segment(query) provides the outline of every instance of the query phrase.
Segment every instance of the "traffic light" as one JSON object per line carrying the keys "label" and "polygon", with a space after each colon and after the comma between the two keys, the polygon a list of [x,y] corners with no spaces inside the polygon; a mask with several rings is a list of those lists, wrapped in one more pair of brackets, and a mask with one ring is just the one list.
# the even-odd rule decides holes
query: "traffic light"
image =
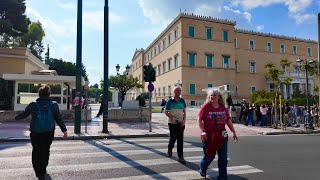
{"label": "traffic light", "polygon": [[144,72],[144,81],[146,82],[150,82],[151,81],[150,76],[150,66],[146,65],[143,66]]}
{"label": "traffic light", "polygon": [[153,67],[151,67],[150,76],[151,81],[154,82],[156,81],[156,73]]}

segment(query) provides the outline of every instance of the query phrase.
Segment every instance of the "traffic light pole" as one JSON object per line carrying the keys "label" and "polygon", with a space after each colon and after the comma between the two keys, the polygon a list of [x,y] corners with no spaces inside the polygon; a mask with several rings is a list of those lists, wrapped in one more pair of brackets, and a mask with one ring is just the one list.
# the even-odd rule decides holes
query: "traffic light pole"
{"label": "traffic light pole", "polygon": [[[149,89],[149,108],[150,112],[149,127],[149,132],[152,132],[152,126],[151,122],[152,116],[152,102],[151,101],[152,97],[152,93]],[[149,84],[151,83],[150,81]]]}

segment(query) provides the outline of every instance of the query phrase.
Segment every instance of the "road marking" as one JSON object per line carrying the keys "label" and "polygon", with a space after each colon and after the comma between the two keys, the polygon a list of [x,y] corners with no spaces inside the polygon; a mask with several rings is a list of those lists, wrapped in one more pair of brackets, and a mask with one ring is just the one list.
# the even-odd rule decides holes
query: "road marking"
{"label": "road marking", "polygon": [[[188,171],[184,171],[174,172],[155,174],[149,175],[131,176],[118,178],[111,178],[109,179],[118,180],[146,180],[155,179],[159,180],[164,179],[176,180],[187,179],[197,179],[201,178],[199,172],[192,170]],[[227,167],[228,175],[239,175],[244,174],[259,173],[264,172],[261,170],[248,165],[244,165],[242,166],[233,166]],[[217,177],[218,175],[218,169],[216,168],[212,168],[207,171],[207,177],[210,178]],[[106,180],[108,179],[103,179]]]}
{"label": "road marking", "polygon": [[[64,157],[72,158],[76,158],[80,156],[83,157],[105,157],[112,156],[116,157],[121,156],[140,155],[146,154],[161,153],[167,153],[167,148],[163,149],[158,149],[144,150],[146,149],[140,150],[127,150],[121,151],[123,150],[114,150],[99,152],[93,152],[87,153],[89,152],[81,153],[83,152],[65,153],[66,154],[58,153],[54,153],[50,154],[50,159],[55,158],[66,158]],[[203,149],[199,147],[194,147],[196,148],[184,148],[184,152],[201,152],[204,150]],[[31,152],[27,155],[12,157],[1,157],[0,160],[1,163],[1,160],[12,159],[18,158],[17,159],[24,157],[30,158],[31,154]]]}
{"label": "road marking", "polygon": [[[179,163],[175,157],[174,159],[168,158],[160,158],[158,159],[139,160],[121,161],[116,162],[98,163],[94,163],[75,165],[74,164],[70,165],[68,165],[48,166],[47,169],[49,173],[56,173],[68,171],[78,172],[79,171],[84,172],[82,171],[99,170],[117,169],[126,168],[144,166],[146,167],[160,165],[178,164]],[[1,168],[0,173],[2,177],[7,178],[25,175],[25,174],[29,174],[33,172],[33,168],[29,167],[27,168],[18,168],[2,169]],[[203,156],[194,156],[192,157],[184,157],[188,164],[189,163],[199,163],[202,157]],[[217,161],[216,159],[213,161]]]}

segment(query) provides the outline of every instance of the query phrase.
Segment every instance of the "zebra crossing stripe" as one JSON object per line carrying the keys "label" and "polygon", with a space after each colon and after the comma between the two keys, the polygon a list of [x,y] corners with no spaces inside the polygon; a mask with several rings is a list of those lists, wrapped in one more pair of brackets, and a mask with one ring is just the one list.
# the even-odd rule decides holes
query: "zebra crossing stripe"
{"label": "zebra crossing stripe", "polygon": [[[160,138],[150,138],[142,139],[138,138],[136,139],[129,139],[131,140],[125,139],[121,140],[115,139],[111,139],[95,140],[95,143],[100,144],[114,144],[125,143],[125,141],[136,142],[158,142],[156,141],[164,142],[168,142],[169,140],[170,139]],[[52,147],[60,145],[72,144],[73,145],[84,145],[89,143],[86,143],[91,141],[92,140],[84,141],[79,141],[73,140],[71,141],[53,141],[52,146],[50,147]],[[12,142],[8,143],[2,143],[0,144],[0,148],[7,148],[11,147],[24,146],[31,147],[31,143],[30,142],[26,143],[16,142]]]}
{"label": "zebra crossing stripe", "polygon": [[[180,163],[176,160],[178,159],[165,158],[162,158],[158,159],[140,160],[120,161],[116,162],[98,163],[83,164],[77,165],[70,165],[48,166],[47,169],[49,173],[57,173],[67,171],[71,171],[76,172],[81,171],[100,170],[117,169],[135,167],[141,166],[150,167],[148,166],[163,165],[176,164]],[[30,168],[21,168],[1,169],[0,172],[1,176],[7,178],[14,176],[21,176],[25,174],[29,174],[33,172],[33,168],[29,167]],[[184,157],[188,164],[189,163],[199,163],[202,157],[203,156],[194,156],[192,157]],[[217,162],[217,159],[213,160]]]}
{"label": "zebra crossing stripe", "polygon": [[[152,154],[156,153],[153,151],[156,151],[159,153],[167,153],[167,148],[163,149],[159,149],[149,150],[142,149],[144,150],[127,150],[121,151],[123,150],[116,150],[118,151],[111,150],[107,152],[106,151],[98,152],[86,152],[84,153],[80,152],[64,153],[66,154],[60,153],[54,153],[50,154],[50,159],[58,158],[62,158],[66,157],[71,158],[76,158],[80,156],[83,157],[105,157],[112,156],[116,157],[121,156],[140,155],[147,154]],[[204,150],[201,148],[198,147],[194,148],[184,148],[184,152],[201,152]],[[8,156],[0,158],[0,163],[1,161],[1,160],[10,159],[18,159],[24,157],[30,158],[31,154],[29,153],[28,155],[13,157],[8,157]],[[63,152],[63,148],[62,151],[60,152]]]}
{"label": "zebra crossing stripe", "polygon": [[[87,144],[84,146],[77,146],[61,147],[57,147],[53,146],[50,150],[51,152],[60,151],[61,149],[66,150],[75,150],[79,149],[83,150],[90,149],[96,149],[98,148],[94,145]],[[16,153],[23,152],[31,152],[32,149],[28,147],[19,147],[17,148],[13,148],[5,149],[0,151],[0,155],[14,152]],[[106,145],[100,144],[108,148],[123,148],[134,147],[138,147],[134,144],[130,144],[125,143],[121,144],[114,144]],[[166,146],[169,144],[167,143],[142,143],[137,145],[141,146],[149,147]],[[184,146],[190,146],[193,144],[188,143],[184,143]]]}
{"label": "zebra crossing stripe", "polygon": [[[184,171],[174,172],[155,174],[150,175],[130,176],[118,178],[110,178],[110,179],[117,180],[146,180],[155,179],[159,180],[163,179],[178,180],[185,179],[183,180],[192,179],[197,179],[201,178],[199,172],[192,170],[188,171]],[[246,174],[259,173],[264,172],[261,170],[248,165],[243,165],[241,166],[233,166],[227,167],[228,175],[237,175]],[[207,177],[209,178],[213,178],[218,176],[218,169],[216,168],[212,168],[207,171]],[[108,179],[104,179],[104,180],[108,180]]]}

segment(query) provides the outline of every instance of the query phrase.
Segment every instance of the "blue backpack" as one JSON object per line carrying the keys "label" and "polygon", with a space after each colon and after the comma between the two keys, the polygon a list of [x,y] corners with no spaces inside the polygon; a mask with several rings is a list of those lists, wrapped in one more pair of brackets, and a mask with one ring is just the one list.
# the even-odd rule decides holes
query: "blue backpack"
{"label": "blue backpack", "polygon": [[51,108],[53,104],[52,102],[48,103],[47,105],[40,108],[40,105],[36,102],[35,101],[36,107],[37,105],[38,111],[36,112],[36,116],[33,122],[34,127],[33,125],[32,131],[39,133],[45,132],[49,132],[54,130],[55,128],[55,124],[53,116],[51,110]]}

